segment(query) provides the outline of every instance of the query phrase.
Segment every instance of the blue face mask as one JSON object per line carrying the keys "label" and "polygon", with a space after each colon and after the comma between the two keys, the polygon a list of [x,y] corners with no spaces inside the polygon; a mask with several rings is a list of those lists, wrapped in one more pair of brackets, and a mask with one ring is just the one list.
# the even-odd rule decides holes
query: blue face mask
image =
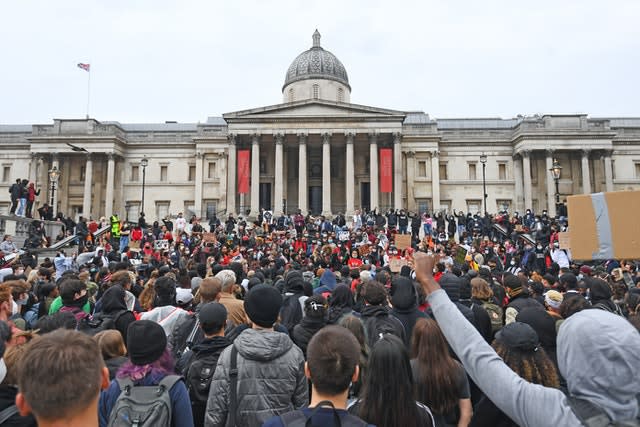
{"label": "blue face mask", "polygon": [[330,239],[329,238],[328,243],[333,243],[333,241],[334,240]]}

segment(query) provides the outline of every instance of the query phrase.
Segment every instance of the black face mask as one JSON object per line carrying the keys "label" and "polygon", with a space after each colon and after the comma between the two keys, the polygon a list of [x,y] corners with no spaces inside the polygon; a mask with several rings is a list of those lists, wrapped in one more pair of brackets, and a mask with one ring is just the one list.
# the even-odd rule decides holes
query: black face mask
{"label": "black face mask", "polygon": [[74,301],[73,305],[82,308],[88,301],[88,294],[86,294],[84,295],[78,299],[74,300]]}

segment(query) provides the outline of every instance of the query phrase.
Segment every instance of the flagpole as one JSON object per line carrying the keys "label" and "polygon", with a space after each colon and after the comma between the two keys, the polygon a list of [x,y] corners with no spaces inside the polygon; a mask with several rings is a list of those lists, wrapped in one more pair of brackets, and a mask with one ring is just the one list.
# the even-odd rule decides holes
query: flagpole
{"label": "flagpole", "polygon": [[89,68],[88,73],[87,99],[86,118],[87,119],[89,119],[89,115],[90,97],[90,78],[91,72]]}

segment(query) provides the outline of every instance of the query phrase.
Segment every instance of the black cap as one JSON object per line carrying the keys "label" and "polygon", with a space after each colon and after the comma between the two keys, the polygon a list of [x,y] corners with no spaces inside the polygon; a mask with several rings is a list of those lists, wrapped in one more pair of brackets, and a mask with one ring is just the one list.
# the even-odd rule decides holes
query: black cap
{"label": "black cap", "polygon": [[277,319],[283,302],[283,298],[279,291],[271,286],[262,284],[254,287],[248,292],[244,302],[244,309],[250,320],[257,325],[262,327],[269,328],[273,326]]}
{"label": "black cap", "polygon": [[217,302],[211,302],[203,305],[200,309],[198,313],[198,318],[200,323],[208,325],[215,329],[218,329],[226,324],[227,316],[227,311],[225,306]]}
{"label": "black cap", "polygon": [[539,339],[537,334],[531,326],[525,323],[519,322],[514,322],[506,325],[496,333],[495,339],[510,348],[517,349],[524,351],[536,351],[539,345]]}
{"label": "black cap", "polygon": [[166,349],[167,343],[167,338],[164,330],[158,323],[147,320],[139,320],[131,323],[128,328],[127,333],[127,348],[131,362],[136,365],[145,365],[154,362],[160,358]]}

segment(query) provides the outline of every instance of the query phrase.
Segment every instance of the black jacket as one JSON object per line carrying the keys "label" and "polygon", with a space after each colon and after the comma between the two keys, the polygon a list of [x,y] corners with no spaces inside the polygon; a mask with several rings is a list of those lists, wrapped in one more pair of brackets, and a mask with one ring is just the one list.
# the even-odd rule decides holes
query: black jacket
{"label": "black jacket", "polygon": [[317,319],[307,316],[305,316],[298,325],[293,328],[292,339],[297,346],[302,350],[306,358],[307,347],[313,335],[326,325],[325,319]]}
{"label": "black jacket", "polygon": [[404,326],[401,321],[391,314],[387,308],[387,307],[379,305],[367,305],[362,309],[361,319],[364,326],[370,348],[377,342],[378,338],[377,333],[381,332],[386,333],[391,333],[406,342]]}
{"label": "black jacket", "polygon": [[100,300],[102,308],[100,312],[104,315],[110,315],[116,317],[115,322],[115,327],[121,334],[125,343],[127,342],[127,330],[130,324],[136,320],[134,314],[130,311],[128,311],[125,301],[125,291],[120,285],[115,285],[105,291]]}
{"label": "black jacket", "polygon": [[410,279],[404,279],[396,278],[392,283],[391,292],[392,290],[391,300],[393,307],[390,313],[401,321],[404,327],[405,333],[405,344],[409,347],[414,326],[418,319],[429,317],[425,314],[417,309],[417,293]]}
{"label": "black jacket", "polygon": [[[15,399],[18,391],[16,387],[9,385],[2,384],[0,387],[0,411],[1,411],[15,404]],[[30,415],[23,417],[17,413],[9,418],[6,422],[1,425],[4,427],[37,427],[37,423],[33,415]]]}

